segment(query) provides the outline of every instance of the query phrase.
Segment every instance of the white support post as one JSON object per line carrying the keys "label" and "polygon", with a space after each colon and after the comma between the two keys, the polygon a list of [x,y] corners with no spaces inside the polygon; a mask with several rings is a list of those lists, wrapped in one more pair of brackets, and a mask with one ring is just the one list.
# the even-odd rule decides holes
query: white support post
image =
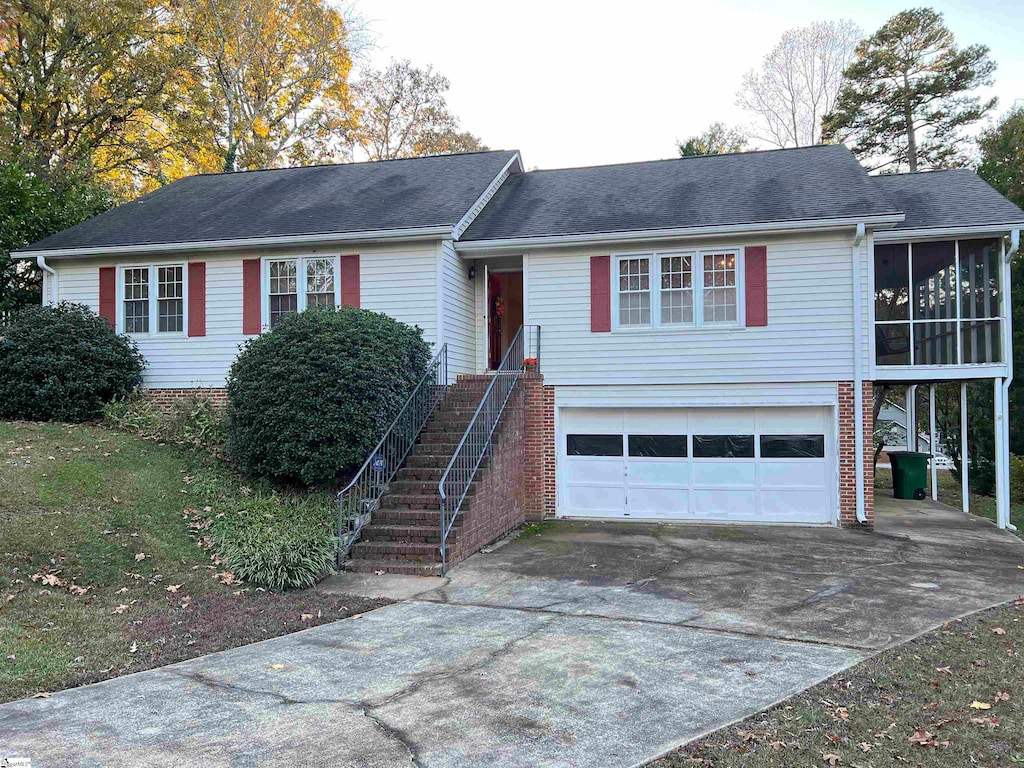
{"label": "white support post", "polygon": [[916,393],[916,385],[909,385],[906,389],[905,399],[906,419],[906,450],[911,451],[917,451],[917,442],[916,438],[917,432]]}
{"label": "white support post", "polygon": [[994,421],[995,443],[995,483],[997,514],[996,522],[999,528],[1005,529],[1009,521],[1008,492],[1008,484],[1005,479],[1008,472],[1008,459],[1005,441],[1006,433],[1004,427],[1006,416],[1005,410],[1006,406],[1002,379],[993,379],[994,387]]}
{"label": "white support post", "polygon": [[936,384],[929,384],[929,451],[933,457],[930,460],[931,482],[931,496],[933,501],[938,501],[937,480],[937,463],[936,458],[937,454],[936,423]]}
{"label": "white support post", "polygon": [[967,395],[967,382],[961,382],[960,389],[960,453],[962,500],[962,508],[965,513],[969,512],[969,467],[968,444],[968,418]]}

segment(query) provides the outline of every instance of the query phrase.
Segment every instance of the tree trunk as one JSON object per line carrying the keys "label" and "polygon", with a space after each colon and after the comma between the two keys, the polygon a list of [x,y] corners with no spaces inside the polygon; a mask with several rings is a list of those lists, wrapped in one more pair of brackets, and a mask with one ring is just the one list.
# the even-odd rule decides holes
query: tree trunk
{"label": "tree trunk", "polygon": [[231,142],[228,147],[225,156],[223,171],[225,173],[233,173],[236,169],[237,143]]}
{"label": "tree trunk", "polygon": [[909,171],[912,173],[917,172],[918,164],[916,138],[914,127],[914,122],[913,109],[910,97],[910,84],[906,73],[904,71],[904,111],[905,129],[908,143],[907,152]]}

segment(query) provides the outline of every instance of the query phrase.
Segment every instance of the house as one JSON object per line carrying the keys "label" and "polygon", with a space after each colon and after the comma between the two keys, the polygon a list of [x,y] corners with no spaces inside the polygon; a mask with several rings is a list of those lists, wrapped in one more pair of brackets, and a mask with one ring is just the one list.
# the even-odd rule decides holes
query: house
{"label": "house", "polygon": [[175,183],[21,250],[44,268],[44,300],[84,302],[136,340],[149,363],[144,383],[156,397],[168,398],[197,387],[219,392],[240,343],[274,324],[281,315],[322,305],[360,305],[419,326],[437,350],[446,345],[449,380],[471,381],[497,367],[521,324],[530,331],[528,357],[539,357],[539,370],[527,379],[522,516],[543,516],[872,526],[872,386],[876,381],[903,386],[983,379],[994,382],[1000,525],[1008,522],[1006,394],[1011,375],[1008,260],[1018,246],[1024,213],[966,169],[871,177],[842,145],[814,147],[525,173],[518,152],[499,151],[380,162],[196,176]]}
{"label": "house", "polygon": [[948,470],[954,468],[954,463],[947,454],[943,446],[943,437],[940,432],[933,448],[930,434],[918,428],[916,443],[912,438],[908,443],[907,436],[907,409],[893,402],[887,401],[882,405],[874,426],[875,436],[884,436],[885,442],[878,454],[876,470],[892,468],[888,453],[895,451],[920,451],[931,453],[938,468]]}

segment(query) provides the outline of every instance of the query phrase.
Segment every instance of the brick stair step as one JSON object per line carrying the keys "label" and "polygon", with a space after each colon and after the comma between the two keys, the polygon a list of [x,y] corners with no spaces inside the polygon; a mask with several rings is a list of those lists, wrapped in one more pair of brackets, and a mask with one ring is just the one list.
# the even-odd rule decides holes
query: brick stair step
{"label": "brick stair step", "polygon": [[434,466],[405,466],[396,473],[392,483],[406,481],[431,481],[436,486],[443,474],[448,462]]}
{"label": "brick stair step", "polygon": [[350,572],[373,573],[382,571],[386,573],[425,576],[438,576],[441,572],[441,566],[440,562],[432,563],[419,563],[412,561],[388,560],[349,560],[343,565],[343,569]]}
{"label": "brick stair step", "polygon": [[458,446],[458,442],[422,442],[416,444],[413,450],[415,455],[446,456],[450,459]]}
{"label": "brick stair step", "polygon": [[[372,524],[362,529],[359,541],[376,542],[388,541],[393,542],[421,543],[430,544],[437,548],[440,543],[440,525],[383,525]],[[455,526],[449,534],[449,542],[457,539],[459,529]]]}
{"label": "brick stair step", "polygon": [[433,455],[425,453],[413,453],[408,458],[404,468],[415,469],[436,469],[442,471],[446,468],[451,458],[450,456]]}
{"label": "brick stair step", "polygon": [[[432,562],[440,559],[439,545],[430,543],[383,541],[370,541],[358,540],[351,550],[352,559],[375,560],[404,560],[409,561]],[[454,547],[454,542],[448,544],[449,555]]]}
{"label": "brick stair step", "polygon": [[371,525],[382,525],[387,526],[391,525],[406,526],[432,526],[439,529],[440,523],[440,512],[437,507],[427,510],[418,510],[403,508],[385,507],[373,512]]}

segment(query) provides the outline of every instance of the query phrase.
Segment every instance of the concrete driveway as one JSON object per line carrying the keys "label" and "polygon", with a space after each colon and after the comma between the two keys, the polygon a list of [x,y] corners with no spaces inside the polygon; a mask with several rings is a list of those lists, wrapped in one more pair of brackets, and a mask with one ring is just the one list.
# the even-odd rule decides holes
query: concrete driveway
{"label": "concrete driveway", "polygon": [[31,756],[34,766],[560,766],[632,766],[793,694],[893,643],[903,641],[950,618],[1012,598],[1024,590],[1024,544],[990,524],[947,509],[882,501],[877,535],[834,529],[592,523],[555,524],[453,569],[450,581],[343,580],[326,588],[427,591],[366,615],[199,659],[33,700],[0,705],[0,756]]}

